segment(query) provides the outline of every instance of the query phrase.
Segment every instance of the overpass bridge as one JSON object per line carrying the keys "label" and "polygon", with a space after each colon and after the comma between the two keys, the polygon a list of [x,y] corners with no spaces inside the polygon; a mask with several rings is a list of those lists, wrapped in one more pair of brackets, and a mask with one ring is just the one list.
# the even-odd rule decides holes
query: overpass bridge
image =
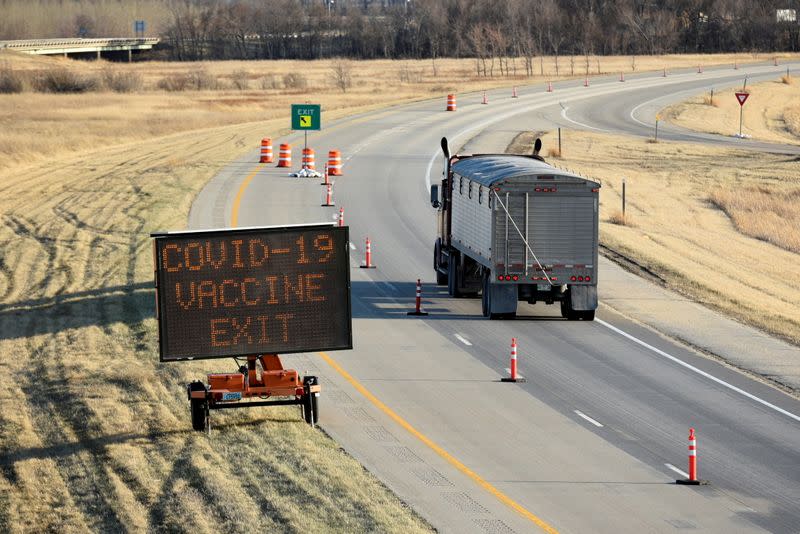
{"label": "overpass bridge", "polygon": [[151,49],[161,40],[158,38],[63,38],[59,39],[40,39],[0,41],[0,49],[7,49],[35,55],[62,55],[66,57],[95,57],[99,60],[102,56],[111,59],[124,59],[127,54],[127,60],[131,61],[133,53]]}

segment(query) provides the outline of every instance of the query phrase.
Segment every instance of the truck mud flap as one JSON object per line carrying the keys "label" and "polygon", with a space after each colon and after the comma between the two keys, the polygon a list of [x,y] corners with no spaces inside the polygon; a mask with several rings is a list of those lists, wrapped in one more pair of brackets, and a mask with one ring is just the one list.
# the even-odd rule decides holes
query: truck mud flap
{"label": "truck mud flap", "polygon": [[490,293],[487,300],[489,316],[515,314],[517,309],[518,295],[518,290],[516,285],[503,285],[490,283],[488,286]]}
{"label": "truck mud flap", "polygon": [[572,309],[578,311],[587,311],[596,310],[598,305],[597,291],[597,287],[593,285],[572,285],[569,290]]}

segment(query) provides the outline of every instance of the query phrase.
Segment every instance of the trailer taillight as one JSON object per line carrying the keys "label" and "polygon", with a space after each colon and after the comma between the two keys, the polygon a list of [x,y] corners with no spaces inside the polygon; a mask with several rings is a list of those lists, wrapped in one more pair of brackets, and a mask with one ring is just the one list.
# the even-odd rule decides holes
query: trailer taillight
{"label": "trailer taillight", "polygon": [[598,188],[594,188],[593,187],[592,192],[598,193],[601,190]]}
{"label": "trailer taillight", "polygon": [[519,276],[517,275],[513,275],[512,278],[513,281],[517,281],[519,280]]}
{"label": "trailer taillight", "polygon": [[591,282],[591,278],[590,276],[586,276],[585,279],[585,281],[589,282],[590,280]]}
{"label": "trailer taillight", "polygon": [[503,281],[504,278],[503,275],[498,275],[497,277],[498,281]]}
{"label": "trailer taillight", "polygon": [[578,276],[578,281],[584,281],[584,277],[582,276]]}
{"label": "trailer taillight", "polygon": [[577,277],[573,275],[574,276],[571,276],[570,280],[574,282],[575,281],[577,280]]}
{"label": "trailer taillight", "polygon": [[511,275],[505,275],[504,279],[507,281],[510,281],[511,279]]}
{"label": "trailer taillight", "polygon": [[551,188],[542,188],[538,187],[533,189],[536,192],[557,192],[557,190],[555,187]]}

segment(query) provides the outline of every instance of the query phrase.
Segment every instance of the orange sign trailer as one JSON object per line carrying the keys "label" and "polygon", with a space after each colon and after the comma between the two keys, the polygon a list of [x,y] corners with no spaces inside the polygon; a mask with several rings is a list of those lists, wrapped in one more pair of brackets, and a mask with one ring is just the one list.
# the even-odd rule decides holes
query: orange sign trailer
{"label": "orange sign trailer", "polygon": [[[252,355],[247,357],[247,365],[240,366],[239,373],[213,373],[207,375],[208,385],[200,381],[194,381],[187,386],[191,410],[192,425],[194,430],[210,430],[210,410],[262,406],[301,405],[305,421],[314,427],[318,420],[318,399],[321,389],[316,376],[305,376],[301,381],[297,371],[290,369],[284,369],[278,355]],[[266,400],[273,397],[289,397],[288,399]],[[262,367],[259,374],[256,364],[257,360]],[[239,402],[248,399],[250,402]]]}
{"label": "orange sign trailer", "polygon": [[241,364],[235,373],[208,373],[206,382],[194,381],[186,386],[193,430],[210,430],[210,412],[214,410],[263,406],[300,405],[305,422],[313,426],[318,422],[318,404],[321,387],[316,376],[301,377],[296,370],[284,368],[278,354],[352,348],[349,258],[349,228],[329,223],[304,225],[154,233],[154,263],[160,356],[161,362],[231,357]]}

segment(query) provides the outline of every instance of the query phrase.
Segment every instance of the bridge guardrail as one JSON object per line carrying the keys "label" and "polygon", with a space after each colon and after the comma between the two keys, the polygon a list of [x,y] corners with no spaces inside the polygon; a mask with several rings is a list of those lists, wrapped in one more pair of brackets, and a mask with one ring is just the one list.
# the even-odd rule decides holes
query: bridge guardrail
{"label": "bridge guardrail", "polygon": [[67,38],[63,39],[42,39],[20,40],[0,41],[0,48],[6,48],[22,50],[27,49],[38,49],[55,48],[67,46],[95,46],[99,47],[108,46],[120,46],[153,45],[157,44],[160,40],[159,38],[94,38],[90,39],[78,38]]}

